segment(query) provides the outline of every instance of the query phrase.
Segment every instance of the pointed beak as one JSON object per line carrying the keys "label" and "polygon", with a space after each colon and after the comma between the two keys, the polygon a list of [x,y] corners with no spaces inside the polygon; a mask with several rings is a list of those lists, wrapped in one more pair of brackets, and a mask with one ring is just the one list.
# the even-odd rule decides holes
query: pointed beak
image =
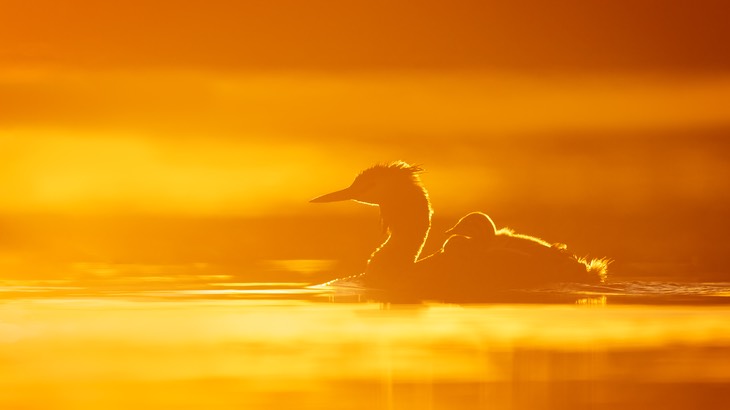
{"label": "pointed beak", "polygon": [[322,203],[342,201],[353,199],[353,195],[352,188],[348,186],[348,188],[330,193],[314,198],[309,201],[311,203]]}

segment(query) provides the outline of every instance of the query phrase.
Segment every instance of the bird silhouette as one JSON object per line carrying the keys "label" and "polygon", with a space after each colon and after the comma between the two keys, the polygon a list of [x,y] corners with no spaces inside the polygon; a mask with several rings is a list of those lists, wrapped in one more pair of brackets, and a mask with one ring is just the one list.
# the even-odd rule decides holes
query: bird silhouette
{"label": "bird silhouette", "polygon": [[[426,299],[461,300],[488,299],[493,293],[509,289],[534,286],[563,281],[596,282],[605,274],[606,264],[603,260],[586,261],[567,254],[565,249],[553,248],[543,240],[498,230],[486,214],[469,214],[451,230],[453,234],[436,253],[419,259],[431,227],[432,209],[428,193],[420,180],[421,167],[399,161],[387,164],[378,164],[361,172],[349,187],[314,198],[309,202],[320,203],[351,200],[379,207],[382,226],[387,238],[370,256],[364,273],[358,276],[367,288],[381,289],[387,299]],[[526,249],[523,243],[516,244],[500,243],[509,241],[531,242]],[[528,247],[544,247],[545,255]]]}
{"label": "bird silhouette", "polygon": [[471,212],[459,220],[456,225],[446,231],[447,235],[464,236],[473,240],[471,244],[479,249],[490,249],[505,248],[533,256],[542,254],[547,255],[567,255],[567,245],[560,243],[550,243],[534,236],[517,233],[509,227],[497,229],[496,225],[488,215],[482,212]]}
{"label": "bird silhouette", "polygon": [[[497,229],[495,223],[487,214],[480,212],[472,212],[461,218],[453,227],[445,232],[451,236],[442,247],[442,252],[459,253],[478,257],[484,255],[493,257],[496,251],[520,255],[531,263],[538,267],[541,275],[545,276],[546,280],[557,282],[574,282],[597,283],[605,279],[605,271],[597,271],[595,275],[585,274],[597,268],[596,266],[591,267],[589,262],[578,257],[567,250],[567,245],[560,243],[550,243],[534,236],[517,233],[509,228]],[[540,282],[541,278],[529,278],[529,272],[513,277],[512,282]],[[454,239],[463,237],[467,239],[461,239],[455,242]],[[492,264],[497,262],[493,259]]]}

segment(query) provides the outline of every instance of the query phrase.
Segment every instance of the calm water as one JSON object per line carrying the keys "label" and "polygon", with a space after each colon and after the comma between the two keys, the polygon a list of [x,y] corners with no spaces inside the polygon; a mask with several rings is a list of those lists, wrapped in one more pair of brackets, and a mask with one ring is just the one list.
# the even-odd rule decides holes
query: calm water
{"label": "calm water", "polygon": [[[0,289],[0,409],[160,409],[296,408],[313,409],[509,409],[718,408],[730,398],[730,283],[621,282],[603,286],[570,285],[524,292],[527,303],[386,305],[367,301],[353,290],[310,288],[305,274],[299,282],[241,283],[228,275],[182,273],[172,277],[162,275],[174,266],[93,266],[101,279],[5,280]],[[558,300],[562,303],[536,303],[542,300]]]}

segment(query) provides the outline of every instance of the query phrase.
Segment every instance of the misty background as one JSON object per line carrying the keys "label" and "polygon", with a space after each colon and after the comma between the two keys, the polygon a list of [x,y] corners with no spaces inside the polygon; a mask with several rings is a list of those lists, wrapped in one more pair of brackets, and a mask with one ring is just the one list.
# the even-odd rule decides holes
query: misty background
{"label": "misty background", "polygon": [[442,232],[467,212],[481,210],[491,215],[497,224],[565,244],[579,255],[612,258],[615,278],[676,280],[728,280],[730,175],[730,38],[724,2],[702,1],[691,4],[643,0],[596,4],[574,1],[543,3],[421,2],[417,7],[398,2],[238,2],[98,4],[94,2],[5,2],[0,20],[0,261],[3,278],[104,278],[104,267],[114,266],[119,271],[173,275],[200,272],[260,280],[306,274],[314,281],[360,271],[381,237],[377,210],[357,204],[311,205],[309,198],[347,186],[359,171],[375,163],[400,159],[421,165],[436,213],[427,252],[436,250],[445,238]]}

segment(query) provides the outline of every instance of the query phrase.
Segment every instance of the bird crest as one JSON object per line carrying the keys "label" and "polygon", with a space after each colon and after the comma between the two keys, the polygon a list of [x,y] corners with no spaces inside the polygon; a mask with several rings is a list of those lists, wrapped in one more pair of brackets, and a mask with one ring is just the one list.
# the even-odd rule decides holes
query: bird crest
{"label": "bird crest", "polygon": [[356,179],[361,179],[395,177],[401,176],[402,177],[410,178],[415,182],[420,183],[419,175],[425,171],[420,165],[411,165],[401,160],[388,163],[379,163],[362,171]]}

